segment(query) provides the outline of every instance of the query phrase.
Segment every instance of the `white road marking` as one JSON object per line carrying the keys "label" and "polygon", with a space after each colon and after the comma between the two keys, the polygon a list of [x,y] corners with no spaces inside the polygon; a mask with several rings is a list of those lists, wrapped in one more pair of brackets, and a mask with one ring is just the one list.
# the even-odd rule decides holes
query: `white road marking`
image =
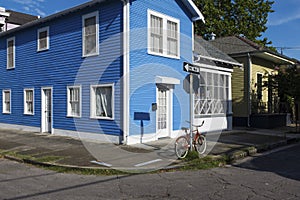
{"label": "white road marking", "polygon": [[157,159],[155,160],[154,160],[142,163],[134,165],[135,167],[139,167],[151,164],[162,161],[162,159]]}
{"label": "white road marking", "polygon": [[100,165],[108,167],[111,167],[112,165],[107,163],[96,161],[90,161],[91,163]]}

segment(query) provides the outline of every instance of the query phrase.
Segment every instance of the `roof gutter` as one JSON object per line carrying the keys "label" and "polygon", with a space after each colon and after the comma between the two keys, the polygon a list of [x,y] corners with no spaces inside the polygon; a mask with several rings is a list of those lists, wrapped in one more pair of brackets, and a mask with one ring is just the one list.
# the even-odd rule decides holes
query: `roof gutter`
{"label": "roof gutter", "polygon": [[243,64],[235,62],[227,61],[222,59],[218,59],[216,58],[210,57],[199,55],[197,56],[198,60],[194,61],[196,62],[200,60],[201,58],[204,59],[210,60],[212,61],[219,62],[235,66],[242,67],[243,65]]}
{"label": "roof gutter", "polygon": [[183,0],[183,2],[189,9],[190,10],[193,12],[194,12],[195,16],[192,19],[192,21],[195,21],[202,20],[203,23],[205,23],[205,20],[203,14],[201,12],[192,0]]}

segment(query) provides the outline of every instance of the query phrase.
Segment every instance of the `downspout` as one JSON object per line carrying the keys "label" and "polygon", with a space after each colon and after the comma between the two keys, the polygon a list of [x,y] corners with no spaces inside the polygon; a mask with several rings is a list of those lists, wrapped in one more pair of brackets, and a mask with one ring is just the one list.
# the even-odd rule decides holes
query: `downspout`
{"label": "downspout", "polygon": [[123,3],[123,78],[122,76],[123,82],[123,121],[122,119],[123,127],[122,125],[123,133],[123,138],[122,143],[127,145],[128,141],[129,127],[129,118],[130,120],[129,111],[129,105],[130,107],[129,101],[130,91],[129,87],[130,81],[129,76],[130,56],[129,51],[130,53],[129,41],[130,43],[130,0],[121,0]]}
{"label": "downspout", "polygon": [[251,93],[251,71],[252,61],[250,53],[248,53],[247,56],[247,62],[248,66],[247,73],[247,86],[248,90],[247,91],[248,95],[247,93],[248,109],[248,113],[247,126],[250,127],[251,125],[250,120],[251,114],[252,110],[251,112],[252,103],[251,100],[252,102]]}

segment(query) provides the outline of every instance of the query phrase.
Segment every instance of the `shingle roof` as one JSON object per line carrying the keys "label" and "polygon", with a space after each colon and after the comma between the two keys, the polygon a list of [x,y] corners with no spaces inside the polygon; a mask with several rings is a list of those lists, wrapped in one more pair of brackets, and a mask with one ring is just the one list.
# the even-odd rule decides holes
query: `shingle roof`
{"label": "shingle roof", "polygon": [[238,36],[227,36],[229,37],[224,37],[218,38],[209,42],[219,49],[224,52],[233,57],[240,55],[249,54],[254,55],[260,57],[264,59],[270,60],[278,64],[293,64],[295,63],[295,59],[286,56],[270,50],[261,46],[254,42],[244,37]]}
{"label": "shingle roof", "polygon": [[264,48],[250,40],[244,37],[238,36],[227,36],[229,37],[224,37],[218,38],[212,41],[210,41],[214,46],[218,48],[224,52],[228,54],[233,54],[242,53],[251,52],[259,50],[264,50]]}
{"label": "shingle roof", "polygon": [[201,37],[199,36],[195,36],[194,49],[194,54],[213,59],[221,60],[228,63],[239,65],[239,63],[228,55],[217,48],[209,42],[205,40]]}
{"label": "shingle roof", "polygon": [[10,10],[7,10],[8,13],[10,13],[10,15],[7,20],[8,23],[16,24],[18,25],[22,25],[35,20],[38,19],[38,16],[35,16],[27,14],[14,11]]}

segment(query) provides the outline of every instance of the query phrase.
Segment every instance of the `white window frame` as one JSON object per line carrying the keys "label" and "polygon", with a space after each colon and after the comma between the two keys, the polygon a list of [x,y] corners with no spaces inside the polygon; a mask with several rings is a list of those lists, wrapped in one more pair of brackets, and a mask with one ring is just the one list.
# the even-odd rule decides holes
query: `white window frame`
{"label": "white window frame", "polygon": [[[46,27],[38,29],[37,38],[37,51],[44,51],[49,49],[50,48],[50,44],[49,41],[50,41],[49,36],[49,26]],[[40,37],[40,33],[42,33],[43,32],[47,32],[46,43],[46,47],[42,48],[40,46],[40,42],[41,38]]]}
{"label": "white window frame", "polygon": [[[34,106],[35,108],[34,103],[34,98],[35,100],[34,95],[34,89],[32,88],[27,88],[25,89],[24,90],[24,96],[23,94],[24,98],[24,115],[34,115]],[[32,91],[32,96],[33,94],[32,99],[32,112],[28,112],[27,98],[26,94],[28,91]]]}
{"label": "white window frame", "polygon": [[[90,88],[90,118],[93,119],[99,119],[114,120],[114,100],[115,96],[114,91],[114,85],[113,83],[111,84],[105,84],[91,85]],[[95,88],[99,88],[97,87],[111,87],[112,89],[111,105],[112,113],[112,117],[108,117],[96,116],[96,103],[95,101],[96,97],[95,92]]]}
{"label": "white window frame", "polygon": [[[11,94],[11,90],[9,89],[7,90],[3,90],[2,93],[2,100],[3,114],[11,114],[11,109],[12,105],[11,107],[12,103],[11,96],[12,96]],[[9,111],[6,110],[6,106],[5,95],[6,92],[9,92],[10,100],[9,104],[10,103]]]}
{"label": "white window frame", "polygon": [[[15,67],[15,52],[16,46],[15,48],[16,44],[15,37],[10,37],[12,38],[8,38],[7,41],[7,69],[14,69]],[[9,48],[8,43],[11,41],[13,41],[13,53],[12,51],[13,57],[13,66],[9,66]]]}
{"label": "white window frame", "polygon": [[[99,55],[99,12],[97,11],[90,13],[82,16],[82,57],[86,57]],[[96,17],[96,25],[95,23],[96,29],[96,51],[95,53],[87,54],[85,52],[85,20],[92,17]]]}
{"label": "white window frame", "polygon": [[[148,54],[159,56],[167,57],[169,58],[180,59],[180,20],[169,16],[152,10],[148,10]],[[162,18],[163,22],[163,46],[162,44],[163,51],[164,52],[160,53],[152,51],[151,42],[151,15],[161,18]],[[177,24],[177,56],[168,54],[168,32],[167,28],[168,26],[168,20]]]}
{"label": "white window frame", "polygon": [[[230,73],[223,72],[209,69],[203,69],[200,71],[206,73],[205,80],[204,84],[201,84],[201,80],[199,87],[201,93],[201,87],[204,87],[206,91],[204,92],[205,94],[205,98],[202,98],[198,95],[194,94],[194,115],[199,117],[200,116],[221,115],[225,115],[229,113],[230,113],[230,111],[227,104],[228,104],[231,98],[230,83],[230,77],[231,77]],[[215,73],[219,76],[224,75],[222,76],[226,77],[223,81],[223,85],[215,85],[214,78]],[[219,88],[223,89],[223,97],[225,96],[225,98],[221,98],[220,97]],[[209,82],[207,78],[207,73],[211,74],[210,80],[211,84],[208,84]],[[218,98],[215,97],[215,91],[214,91],[217,87],[218,89]],[[208,89],[209,87],[213,90],[209,92],[211,93],[208,93]],[[220,111],[220,107],[222,103],[223,104],[221,108],[223,109],[221,110]],[[225,105],[221,102],[226,101]],[[227,80],[228,81],[228,85],[226,85]],[[207,95],[210,94],[210,97]],[[205,113],[201,112],[205,111]],[[206,109],[209,108],[208,110]]]}
{"label": "white window frame", "polygon": [[[67,117],[81,118],[82,104],[82,93],[81,86],[68,86],[67,89]],[[79,95],[78,99],[79,103],[79,114],[77,115],[72,114],[71,98],[70,93],[70,89],[79,89]]]}

